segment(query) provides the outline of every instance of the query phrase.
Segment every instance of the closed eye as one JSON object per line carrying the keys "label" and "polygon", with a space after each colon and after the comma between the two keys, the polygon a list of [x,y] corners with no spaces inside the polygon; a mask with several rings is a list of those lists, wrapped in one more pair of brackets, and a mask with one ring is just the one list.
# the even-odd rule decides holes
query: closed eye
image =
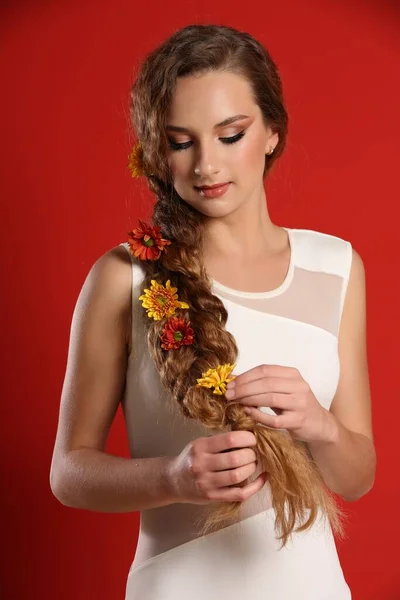
{"label": "closed eye", "polygon": [[[227,144],[232,144],[237,142],[242,138],[244,137],[244,129],[243,131],[231,137],[219,138],[222,143]],[[177,143],[172,140],[169,140],[169,143],[172,150],[178,151],[187,149],[192,143],[191,141],[182,143]]]}

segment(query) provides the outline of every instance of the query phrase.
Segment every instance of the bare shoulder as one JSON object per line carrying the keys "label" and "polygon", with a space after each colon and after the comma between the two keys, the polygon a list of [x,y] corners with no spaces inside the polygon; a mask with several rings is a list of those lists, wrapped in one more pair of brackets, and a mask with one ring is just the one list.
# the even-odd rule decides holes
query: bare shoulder
{"label": "bare shoulder", "polygon": [[365,270],[364,263],[359,253],[353,247],[352,252],[352,262],[344,305],[338,340],[340,364],[340,376],[338,386],[330,408],[331,412],[350,430],[360,433],[373,441],[371,399],[367,353],[367,315]]}
{"label": "bare shoulder", "polygon": [[66,369],[61,397],[59,422],[52,464],[52,481],[58,489],[62,470],[63,458],[70,451],[82,447],[104,449],[108,432],[123,394],[125,382],[129,346],[127,342],[128,326],[131,309],[131,287],[132,281],[131,258],[124,247],[116,247],[111,249],[97,259],[90,269],[83,284],[76,303],[72,318]]}
{"label": "bare shoulder", "polygon": [[360,279],[363,280],[365,279],[365,267],[363,259],[354,247],[352,247],[352,270],[350,276],[353,282],[356,278],[359,282]]}
{"label": "bare shoulder", "polygon": [[[366,310],[366,273],[363,259],[354,247],[352,247],[352,254],[348,285],[344,303],[340,335],[344,335],[348,328],[355,327],[357,322],[360,336],[365,338],[366,332],[366,321],[367,317]],[[355,324],[354,320],[355,314],[358,318]]]}
{"label": "bare shoulder", "polygon": [[123,322],[123,326],[126,331],[126,340],[130,349],[131,301],[132,277],[132,266],[131,259],[126,249],[121,246],[116,246],[107,251],[96,260],[89,272],[82,288],[78,304],[79,305],[85,304],[85,298],[92,303],[96,302],[104,306],[104,310],[109,309],[113,311],[115,317]]}
{"label": "bare shoulder", "polygon": [[[97,284],[106,288],[110,293],[115,294],[121,298],[125,297],[129,299],[131,287],[131,260],[125,248],[121,246],[117,246],[112,248],[99,257],[93,265],[89,272],[88,276],[93,284]],[[109,285],[111,282],[113,285]]]}

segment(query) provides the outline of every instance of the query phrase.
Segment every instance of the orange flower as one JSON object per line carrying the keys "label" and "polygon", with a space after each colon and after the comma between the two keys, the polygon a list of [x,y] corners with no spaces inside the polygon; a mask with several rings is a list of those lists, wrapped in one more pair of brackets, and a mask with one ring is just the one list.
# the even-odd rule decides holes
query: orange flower
{"label": "orange flower", "polygon": [[165,286],[159,283],[155,280],[151,280],[151,289],[144,288],[144,294],[138,298],[142,301],[142,305],[147,311],[147,316],[157,320],[174,315],[177,308],[189,308],[188,304],[177,299],[178,297],[176,293],[177,288],[171,286],[170,280],[167,281]]}
{"label": "orange flower", "polygon": [[162,251],[167,251],[168,250],[164,247],[172,243],[170,241],[162,238],[160,233],[162,229],[158,226],[152,227],[139,219],[140,226],[128,232],[128,242],[132,255],[141,260],[156,260],[159,258]]}
{"label": "orange flower", "polygon": [[144,167],[143,162],[143,151],[140,141],[133,147],[132,151],[128,157],[129,159],[128,168],[131,172],[133,178],[139,177],[145,175]]}
{"label": "orange flower", "polygon": [[194,333],[189,321],[183,317],[171,317],[166,324],[160,336],[161,340],[161,347],[166,350],[176,349],[183,345],[190,345],[193,343]]}

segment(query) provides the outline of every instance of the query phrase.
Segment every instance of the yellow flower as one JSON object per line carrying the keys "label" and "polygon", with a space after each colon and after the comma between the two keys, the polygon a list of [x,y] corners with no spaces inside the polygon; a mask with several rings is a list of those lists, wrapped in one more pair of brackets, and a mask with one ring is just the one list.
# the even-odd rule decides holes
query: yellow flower
{"label": "yellow flower", "polygon": [[215,368],[209,368],[206,372],[202,373],[202,378],[197,379],[197,387],[204,387],[208,388],[215,387],[213,394],[221,395],[225,394],[226,390],[226,385],[228,383],[236,378],[236,376],[228,377],[228,376],[237,365],[226,363]]}
{"label": "yellow flower", "polygon": [[178,308],[190,308],[187,303],[178,301],[176,292],[178,288],[171,287],[170,280],[166,281],[166,287],[154,280],[151,280],[151,289],[145,289],[144,294],[139,297],[139,300],[142,300],[142,305],[147,311],[147,316],[151,317],[155,320],[160,320],[165,317],[169,317],[175,314],[175,310]]}
{"label": "yellow flower", "polygon": [[143,152],[142,147],[139,141],[133,148],[132,152],[128,156],[129,159],[128,168],[131,172],[133,178],[141,176],[145,174],[143,163]]}

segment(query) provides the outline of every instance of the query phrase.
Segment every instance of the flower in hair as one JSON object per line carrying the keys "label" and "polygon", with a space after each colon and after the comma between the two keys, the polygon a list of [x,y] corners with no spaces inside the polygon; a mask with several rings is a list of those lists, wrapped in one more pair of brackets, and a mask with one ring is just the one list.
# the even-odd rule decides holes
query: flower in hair
{"label": "flower in hair", "polygon": [[213,394],[221,395],[225,394],[226,390],[226,385],[228,383],[236,378],[236,376],[229,377],[230,374],[235,367],[237,365],[235,364],[224,363],[226,364],[219,365],[215,368],[209,368],[206,372],[202,373],[202,378],[197,379],[197,387],[214,388]]}
{"label": "flower in hair", "polygon": [[188,304],[184,302],[178,301],[176,292],[177,288],[172,287],[169,279],[164,287],[155,280],[151,280],[151,289],[144,288],[144,294],[139,297],[139,300],[142,300],[142,306],[147,310],[147,316],[152,318],[155,320],[160,320],[166,317],[169,317],[175,314],[176,309],[183,308],[189,308]]}
{"label": "flower in hair", "polygon": [[157,226],[151,226],[139,219],[140,226],[128,232],[128,242],[132,255],[141,260],[156,260],[159,258],[162,251],[167,251],[168,250],[164,247],[172,243],[171,241],[161,238],[161,227]]}
{"label": "flower in hair", "polygon": [[128,157],[129,159],[128,168],[131,172],[132,178],[136,178],[145,175],[144,165],[143,160],[143,150],[142,146],[139,141],[133,148],[131,152]]}
{"label": "flower in hair", "polygon": [[161,340],[161,347],[165,350],[177,349],[183,345],[190,345],[193,343],[194,333],[189,321],[183,317],[172,317],[167,322],[160,336]]}

